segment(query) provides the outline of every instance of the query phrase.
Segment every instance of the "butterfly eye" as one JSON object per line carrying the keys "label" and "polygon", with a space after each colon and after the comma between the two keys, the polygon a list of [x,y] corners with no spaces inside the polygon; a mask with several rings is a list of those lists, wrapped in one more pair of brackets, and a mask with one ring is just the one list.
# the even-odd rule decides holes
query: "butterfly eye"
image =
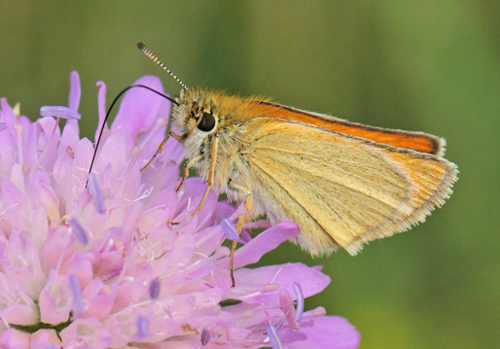
{"label": "butterfly eye", "polygon": [[216,122],[214,117],[212,114],[208,113],[204,113],[201,121],[197,126],[199,130],[207,132],[212,130],[215,126]]}

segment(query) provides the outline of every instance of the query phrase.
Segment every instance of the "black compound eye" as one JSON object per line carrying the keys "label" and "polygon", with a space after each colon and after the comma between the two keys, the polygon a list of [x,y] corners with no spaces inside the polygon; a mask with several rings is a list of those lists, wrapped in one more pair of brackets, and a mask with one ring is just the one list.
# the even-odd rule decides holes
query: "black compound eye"
{"label": "black compound eye", "polygon": [[198,126],[197,126],[199,130],[207,132],[212,130],[215,126],[216,122],[214,117],[212,114],[208,113],[203,113],[202,119]]}

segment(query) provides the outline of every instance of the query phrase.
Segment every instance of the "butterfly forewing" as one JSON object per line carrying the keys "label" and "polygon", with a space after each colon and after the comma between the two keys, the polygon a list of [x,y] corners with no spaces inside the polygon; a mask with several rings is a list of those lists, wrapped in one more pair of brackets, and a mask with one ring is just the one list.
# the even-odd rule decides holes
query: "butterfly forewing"
{"label": "butterfly forewing", "polygon": [[[340,246],[352,254],[356,254],[362,243],[404,230],[425,217],[433,207],[448,196],[452,181],[450,176],[454,173],[447,161],[434,156],[387,146],[374,146],[373,142],[305,124],[274,119],[257,118],[248,122],[244,127],[255,131],[248,135],[243,156],[248,163],[255,182],[254,197],[266,196],[264,203],[276,208],[269,210],[276,220],[291,219],[299,224],[302,234],[298,242],[314,255],[334,250]],[[431,174],[427,174],[425,168],[438,169]],[[423,184],[417,186],[414,181],[424,179]],[[402,156],[408,165],[401,165]],[[450,178],[444,180],[448,169]],[[297,136],[290,140],[292,134]]]}

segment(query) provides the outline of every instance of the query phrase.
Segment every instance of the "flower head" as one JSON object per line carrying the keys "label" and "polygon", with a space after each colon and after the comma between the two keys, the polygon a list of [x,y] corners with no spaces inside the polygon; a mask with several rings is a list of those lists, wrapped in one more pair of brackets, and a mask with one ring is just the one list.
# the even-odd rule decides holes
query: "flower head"
{"label": "flower head", "polygon": [[[222,245],[239,212],[211,192],[199,212],[192,217],[206,186],[199,178],[190,178],[178,193],[179,166],[183,158],[182,146],[172,139],[150,168],[141,173],[140,169],[151,157],[164,136],[170,109],[169,101],[145,90],[136,89],[127,92],[111,127],[104,126],[105,85],[99,81],[98,101],[100,126],[95,132],[103,134],[92,173],[87,173],[95,148],[90,139],[80,138],[78,129],[80,90],[79,77],[75,72],[71,74],[71,89],[68,107],[42,107],[42,117],[34,122],[14,112],[5,99],[1,100],[0,131],[0,314],[0,345],[12,347],[31,344],[43,347],[85,347],[100,348],[134,346],[145,347],[193,347],[220,348],[276,346],[356,348],[359,342],[359,334],[344,318],[326,316],[323,307],[303,312],[304,299],[322,291],[331,280],[317,268],[297,263],[251,268],[245,267],[258,261],[261,256],[299,233],[295,224],[284,222],[266,230],[253,239],[239,240],[245,244],[236,251],[234,258],[236,286],[232,287],[229,268],[229,249]],[[136,82],[163,91],[158,78],[147,76]],[[60,119],[67,119],[61,133]]]}

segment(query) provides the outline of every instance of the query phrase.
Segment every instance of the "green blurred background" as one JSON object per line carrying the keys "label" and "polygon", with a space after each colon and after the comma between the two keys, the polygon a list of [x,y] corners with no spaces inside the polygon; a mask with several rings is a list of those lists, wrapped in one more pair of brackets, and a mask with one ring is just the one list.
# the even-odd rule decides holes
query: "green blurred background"
{"label": "green blurred background", "polygon": [[306,302],[309,307],[324,305],[329,313],[346,316],[362,333],[362,348],[497,348],[500,344],[500,283],[499,220],[500,142],[500,1],[432,0],[382,1],[91,1],[70,2],[0,1],[0,95],[8,97],[9,103],[22,102],[22,113],[36,118],[41,105],[67,105],[69,74],[74,69],[80,73],[83,91],[81,107],[85,136],[92,136],[97,122],[95,81],[104,80],[108,87],[108,100],[143,74],[156,74],[162,77],[167,91],[177,95],[180,87],[136,49],[135,41],[144,41],[186,84],[221,89],[243,96],[257,94],[271,97],[276,101],[303,109],[327,113],[371,125],[429,132],[446,138],[448,143],[447,158],[459,165],[460,175],[453,197],[423,224],[404,234],[372,243],[356,258],[342,251],[326,259],[312,259],[289,243],[266,258],[265,263],[303,261],[311,265],[324,264],[324,271],[333,279],[326,291]]}

